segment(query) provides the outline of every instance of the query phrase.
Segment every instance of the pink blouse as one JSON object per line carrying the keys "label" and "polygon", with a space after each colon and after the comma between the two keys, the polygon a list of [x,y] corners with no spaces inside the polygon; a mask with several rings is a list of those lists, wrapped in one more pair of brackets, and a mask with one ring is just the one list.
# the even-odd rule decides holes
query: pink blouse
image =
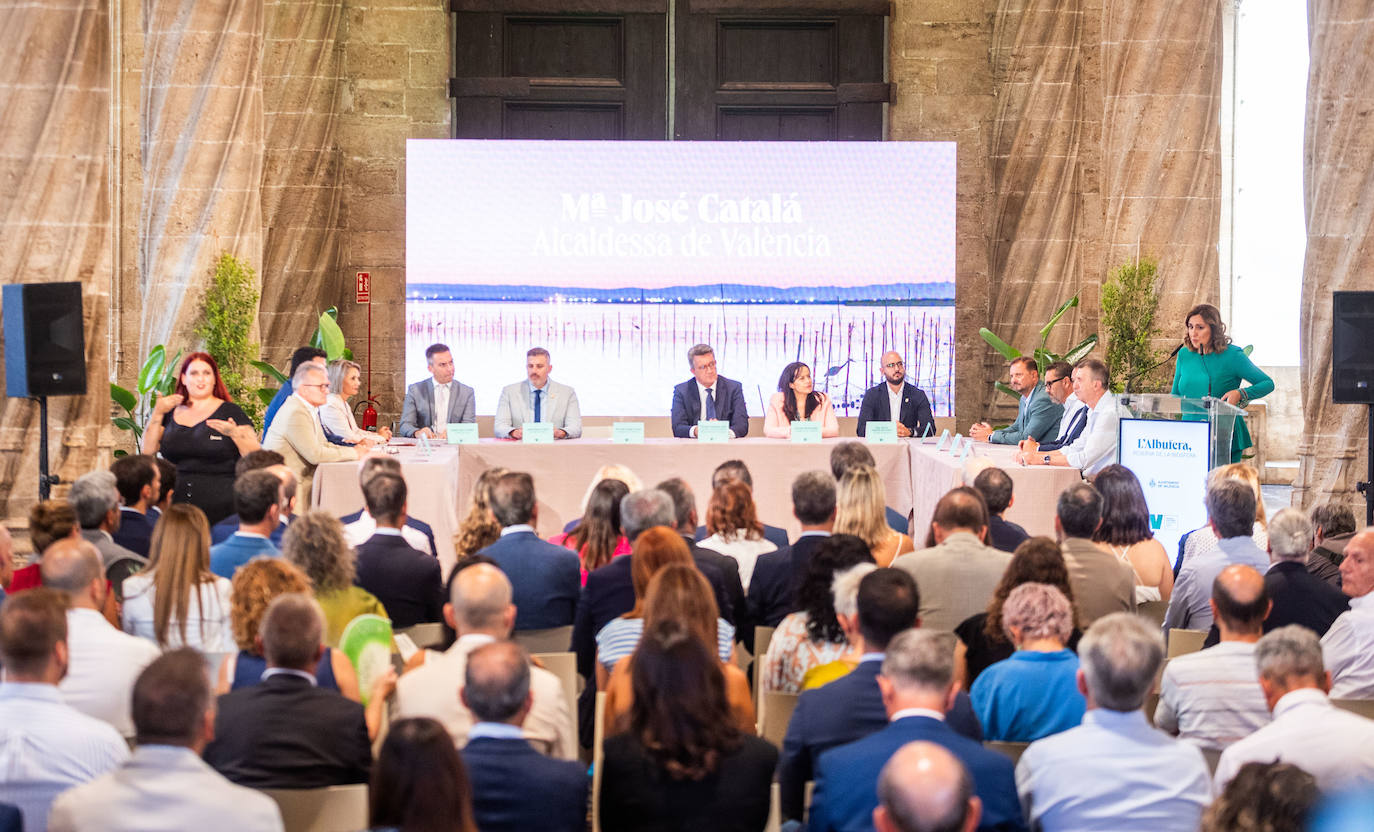
{"label": "pink blouse", "polygon": [[[617,557],[630,554],[633,550],[627,538],[622,535],[618,539],[617,544],[612,556]],[[561,532],[549,538],[549,542],[570,549],[574,548],[568,543],[569,533]],[[588,573],[584,565],[581,569],[581,584],[585,585]],[[583,551],[578,551],[579,558],[583,556]]]}
{"label": "pink blouse", "polygon": [[[779,438],[790,438],[791,423],[784,413],[783,407],[785,402],[784,393],[776,392],[770,399],[765,417],[764,433],[766,437]],[[827,394],[819,393],[821,400],[807,420],[822,423],[822,436],[827,438],[839,436],[838,422],[832,404]]]}

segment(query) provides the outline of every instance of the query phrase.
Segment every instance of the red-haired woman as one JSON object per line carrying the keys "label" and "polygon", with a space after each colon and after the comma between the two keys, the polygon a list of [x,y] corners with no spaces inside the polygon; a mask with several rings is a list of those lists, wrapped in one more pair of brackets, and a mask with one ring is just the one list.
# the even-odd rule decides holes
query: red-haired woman
{"label": "red-haired woman", "polygon": [[708,504],[706,526],[709,536],[697,543],[699,547],[713,550],[738,560],[740,577],[744,590],[748,589],[757,557],[762,554],[776,550],[777,546],[763,537],[763,525],[758,520],[750,486],[739,480],[729,480],[715,489]]}
{"label": "red-haired woman", "polygon": [[177,467],[177,483],[173,502],[193,504],[204,512],[211,526],[233,513],[232,495],[236,464],[242,455],[260,448],[255,428],[243,410],[231,401],[214,359],[208,353],[194,352],[185,357],[179,372],[175,393],[161,398],[156,402],[143,439],[143,453],[163,456]]}

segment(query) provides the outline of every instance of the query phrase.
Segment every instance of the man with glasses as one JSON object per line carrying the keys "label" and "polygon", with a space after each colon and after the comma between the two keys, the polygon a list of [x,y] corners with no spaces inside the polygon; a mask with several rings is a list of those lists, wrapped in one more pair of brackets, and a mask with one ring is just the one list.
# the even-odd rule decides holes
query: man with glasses
{"label": "man with glasses", "polygon": [[1009,375],[1010,387],[1020,395],[1018,414],[1014,422],[1006,428],[995,430],[986,422],[976,423],[970,427],[968,434],[974,440],[1000,444],[1016,445],[1025,439],[1033,439],[1037,442],[1053,439],[1063,414],[1063,406],[1050,396],[1045,385],[1041,384],[1036,360],[1027,356],[1021,356],[1011,361]]}
{"label": "man with glasses", "polygon": [[703,420],[728,422],[731,438],[743,438],[748,432],[748,415],[741,383],[718,375],[715,353],[710,345],[698,344],[688,350],[689,366],[693,378],[675,386],[671,409],[671,423],[674,436],[680,438],[696,438],[698,423]]}
{"label": "man with glasses", "polygon": [[865,436],[867,421],[895,421],[898,437],[923,436],[934,432],[932,409],[926,393],[919,388],[905,380],[905,366],[901,354],[895,351],[888,351],[882,354],[880,371],[885,380],[866,391],[861,403],[856,430],[858,436]]}
{"label": "man with glasses", "polygon": [[314,471],[320,463],[360,459],[368,453],[367,445],[347,446],[332,444],[327,440],[318,410],[328,399],[329,385],[326,370],[315,363],[306,362],[299,367],[291,379],[293,394],[281,407],[264,437],[263,448],[280,453],[288,467],[294,471],[298,480],[298,492],[308,497],[311,493]]}
{"label": "man with glasses", "polygon": [[[1057,450],[1069,445],[1080,435],[1086,425],[1089,408],[1081,402],[1073,391],[1072,374],[1073,366],[1066,361],[1056,361],[1046,368],[1045,390],[1053,400],[1062,406],[1063,412],[1056,439],[1038,446],[1042,452]],[[1017,445],[1024,450],[1028,442],[1023,439]]]}

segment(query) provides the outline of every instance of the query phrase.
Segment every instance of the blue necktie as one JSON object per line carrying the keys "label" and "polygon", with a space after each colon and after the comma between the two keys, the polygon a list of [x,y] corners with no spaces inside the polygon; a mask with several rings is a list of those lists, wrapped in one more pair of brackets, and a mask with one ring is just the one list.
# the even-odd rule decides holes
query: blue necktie
{"label": "blue necktie", "polygon": [[335,433],[324,424],[321,413],[317,413],[320,421],[319,422],[326,440],[332,444],[338,445],[349,446],[355,444],[345,440],[343,437]]}
{"label": "blue necktie", "polygon": [[536,423],[541,422],[541,402],[542,390],[537,388],[534,392],[533,419]]}
{"label": "blue necktie", "polygon": [[707,389],[706,416],[706,420],[713,420],[717,419],[716,405],[714,396],[713,389]]}

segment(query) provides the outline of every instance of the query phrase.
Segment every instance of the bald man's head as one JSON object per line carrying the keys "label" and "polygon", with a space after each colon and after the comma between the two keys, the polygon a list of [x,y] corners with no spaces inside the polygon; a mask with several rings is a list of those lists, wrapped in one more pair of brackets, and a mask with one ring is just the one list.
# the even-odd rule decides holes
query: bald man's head
{"label": "bald man's head", "polygon": [[297,496],[297,477],[295,473],[290,467],[283,464],[270,465],[266,470],[274,474],[281,480],[280,497],[281,512],[284,516],[293,513]]}
{"label": "bald man's head", "polygon": [[65,538],[49,545],[40,564],[42,582],[45,587],[66,592],[71,596],[71,606],[98,609],[104,604],[105,584],[101,556],[94,545],[83,539]]}
{"label": "bald man's head", "polygon": [[451,623],[458,634],[485,633],[504,639],[508,636],[514,622],[515,608],[512,602],[512,587],[508,578],[499,568],[489,564],[479,563],[460,570],[452,581],[450,603]]}
{"label": "bald man's head", "polygon": [[1212,602],[1219,628],[1236,635],[1259,635],[1271,606],[1263,576],[1251,566],[1236,564],[1224,568],[1213,581]]}
{"label": "bald man's head", "polygon": [[946,749],[933,743],[919,741],[906,744],[894,754],[883,768],[878,781],[879,806],[874,812],[874,825],[881,832],[969,832],[976,829],[981,815],[981,802],[973,793],[972,779],[964,765]]}
{"label": "bald man's head", "polygon": [[1374,591],[1374,530],[1367,529],[1353,537],[1346,545],[1344,559],[1341,563],[1342,591],[1351,598],[1361,597]]}

